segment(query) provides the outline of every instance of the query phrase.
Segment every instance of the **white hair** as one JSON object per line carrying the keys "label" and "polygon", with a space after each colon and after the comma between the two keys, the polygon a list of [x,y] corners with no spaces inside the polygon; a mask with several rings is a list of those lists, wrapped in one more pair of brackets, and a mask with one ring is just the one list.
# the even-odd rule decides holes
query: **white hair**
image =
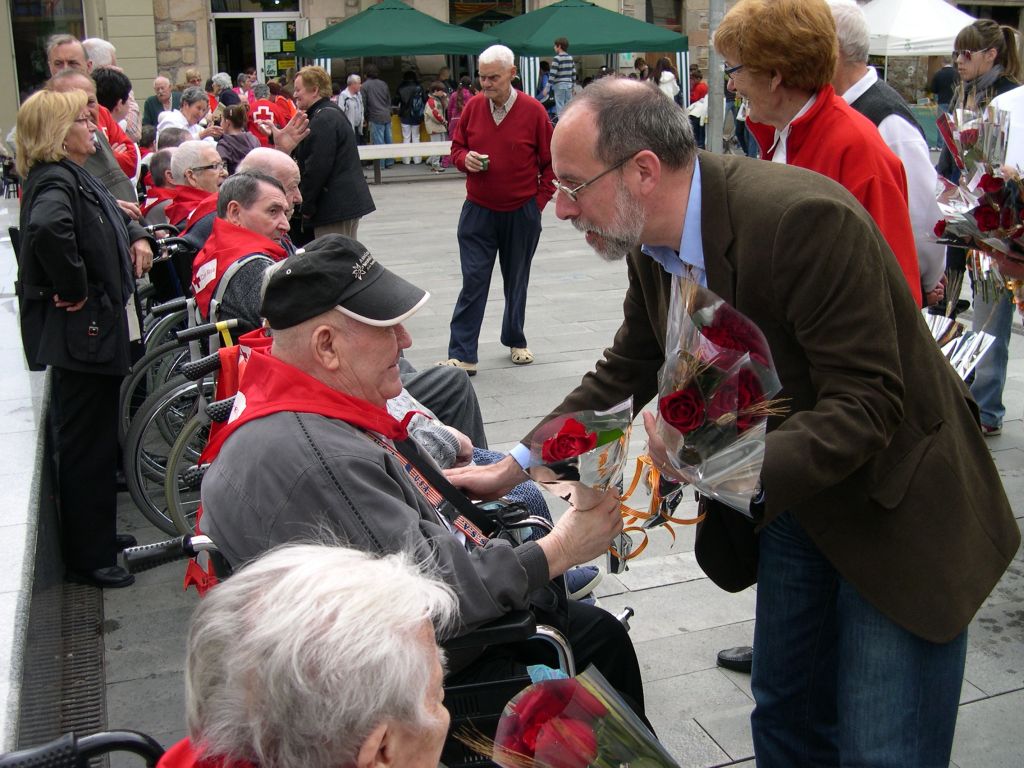
{"label": "white hair", "polygon": [[479,57],[479,64],[497,63],[506,68],[514,66],[514,54],[512,50],[505,45],[496,44],[484,50]]}
{"label": "white hair", "polygon": [[224,72],[218,72],[212,76],[212,82],[222,88],[231,88],[233,84],[230,75]]}
{"label": "white hair", "polygon": [[200,140],[192,140],[184,142],[178,146],[171,160],[171,173],[175,184],[182,185],[186,184],[185,172],[204,163],[204,157],[210,148],[215,148],[211,143]]}
{"label": "white hair", "polygon": [[869,32],[863,11],[860,6],[850,0],[828,0],[835,21],[839,50],[839,56],[842,61],[853,63],[867,63],[869,54],[870,41]]}
{"label": "white hair", "polygon": [[362,83],[361,77],[357,74],[354,73],[349,75],[346,81],[348,85],[355,83]]}
{"label": "white hair", "polygon": [[94,68],[108,67],[115,64],[116,60],[116,49],[114,45],[104,39],[98,38],[89,38],[82,41],[83,48],[89,61],[93,63]]}
{"label": "white hair", "polygon": [[189,631],[185,679],[188,737],[208,756],[278,768],[335,768],[353,763],[358,750],[374,728],[389,720],[426,727],[435,722],[424,706],[436,651],[418,638],[427,623],[442,631],[454,623],[458,603],[450,587],[423,574],[406,554],[379,556],[335,546],[288,544],[250,563],[211,591],[195,611]]}

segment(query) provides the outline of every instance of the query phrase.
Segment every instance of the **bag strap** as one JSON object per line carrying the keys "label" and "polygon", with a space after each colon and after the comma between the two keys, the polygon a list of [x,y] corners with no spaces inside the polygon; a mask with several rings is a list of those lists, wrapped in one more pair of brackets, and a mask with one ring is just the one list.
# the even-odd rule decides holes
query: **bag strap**
{"label": "bag strap", "polygon": [[[480,511],[466,496],[447,480],[431,461],[424,457],[415,441],[411,437],[406,439],[393,441],[396,448],[451,505],[460,516],[464,517],[489,537],[498,529],[494,520]],[[455,519],[446,508],[440,511],[454,523]]]}

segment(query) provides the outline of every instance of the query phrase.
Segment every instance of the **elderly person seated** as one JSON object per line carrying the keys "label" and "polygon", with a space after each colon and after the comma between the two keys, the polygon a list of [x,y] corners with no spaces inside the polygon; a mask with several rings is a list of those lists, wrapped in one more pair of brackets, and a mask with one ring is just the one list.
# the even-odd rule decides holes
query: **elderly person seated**
{"label": "elderly person seated", "polygon": [[217,125],[211,125],[204,127],[201,122],[209,110],[209,101],[206,93],[202,88],[195,86],[189,86],[182,92],[180,106],[176,109],[160,113],[157,126],[157,134],[169,127],[185,128],[189,131],[194,139],[213,141],[222,135],[222,129]]}
{"label": "elderly person seated", "polygon": [[[378,553],[406,550],[431,563],[459,597],[459,634],[529,606],[566,632],[581,669],[592,662],[643,716],[643,692],[635,653],[623,626],[610,614],[593,606],[565,600],[549,583],[575,565],[600,556],[622,526],[617,495],[610,491],[592,510],[569,507],[546,538],[517,545],[487,534],[451,507],[444,494],[455,492],[384,406],[402,391],[397,360],[412,341],[403,323],[427,302],[428,294],[385,269],[360,243],[338,234],[314,240],[305,250],[277,265],[269,278],[261,311],[274,337],[269,354],[252,354],[240,379],[233,415],[208,450],[216,456],[202,483],[203,525],[230,563],[236,567],[278,545],[326,532],[350,546]],[[519,670],[528,656],[490,654],[453,658],[457,681],[488,679]]]}
{"label": "elderly person seated", "polygon": [[[217,203],[217,193],[227,177],[226,165],[218,152],[215,143],[194,140],[185,142],[177,147],[171,161],[172,178],[176,185],[174,201],[166,210],[168,221],[179,227],[197,250],[203,246],[211,231]],[[185,273],[191,275],[191,262]]]}
{"label": "elderly person seated", "polygon": [[185,675],[188,737],[171,748],[159,762],[160,768],[265,766],[269,768],[319,768],[400,766],[404,768],[437,768],[450,719],[443,703],[442,677],[445,659],[434,638],[453,624],[457,602],[449,587],[421,573],[406,555],[395,554],[380,558],[356,550],[327,546],[295,545],[280,548],[249,564],[210,593],[196,608],[189,630]]}
{"label": "elderly person seated", "polygon": [[200,315],[207,320],[237,319],[240,323],[232,334],[236,336],[260,328],[259,299],[263,274],[267,267],[286,258],[293,251],[286,237],[289,226],[288,215],[291,207],[283,187],[275,177],[256,171],[231,176],[221,187],[211,233],[192,263],[191,291]]}
{"label": "elderly person seated", "polygon": [[746,128],[756,137],[763,159],[810,169],[835,180],[853,194],[873,218],[899,263],[915,302],[922,305],[922,290],[916,247],[908,209],[906,176],[901,162],[883,142],[875,125],[837,96],[831,83],[836,67],[838,46],[834,18],[825,0],[740,0],[726,15],[714,35],[713,44],[724,59],[728,90],[745,99],[749,106]]}

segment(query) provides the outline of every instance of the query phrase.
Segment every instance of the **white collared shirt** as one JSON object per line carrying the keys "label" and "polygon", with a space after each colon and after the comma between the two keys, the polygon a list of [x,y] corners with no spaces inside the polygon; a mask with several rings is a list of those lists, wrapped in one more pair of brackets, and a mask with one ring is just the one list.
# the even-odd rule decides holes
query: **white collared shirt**
{"label": "white collared shirt", "polygon": [[500,125],[502,121],[508,114],[512,108],[517,97],[517,91],[513,86],[510,90],[510,96],[503,105],[496,105],[493,100],[488,99],[491,113],[496,125]]}
{"label": "white collared shirt", "polygon": [[808,112],[816,101],[817,95],[815,92],[792,119],[780,130],[776,129],[773,145],[774,149],[774,153],[772,157],[772,162],[783,164],[787,164],[787,140],[791,129],[792,123]]}

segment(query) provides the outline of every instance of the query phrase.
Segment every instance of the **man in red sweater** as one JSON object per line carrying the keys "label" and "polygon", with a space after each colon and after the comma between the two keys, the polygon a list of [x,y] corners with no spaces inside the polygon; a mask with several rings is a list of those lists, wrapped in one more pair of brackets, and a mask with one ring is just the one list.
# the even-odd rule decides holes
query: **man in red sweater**
{"label": "man in red sweater", "polygon": [[501,333],[501,344],[511,348],[511,362],[520,365],[534,362],[524,334],[525,310],[531,262],[541,233],[541,212],[554,193],[550,148],[552,128],[545,109],[536,99],[510,87],[516,73],[512,50],[497,44],[480,54],[478,71],[483,93],[468,101],[453,134],[451,157],[457,168],[466,173],[467,198],[460,217],[458,232],[463,284],[451,321],[448,359],[439,364],[462,368],[470,375],[477,373],[478,341],[496,255],[500,263],[506,302]]}

